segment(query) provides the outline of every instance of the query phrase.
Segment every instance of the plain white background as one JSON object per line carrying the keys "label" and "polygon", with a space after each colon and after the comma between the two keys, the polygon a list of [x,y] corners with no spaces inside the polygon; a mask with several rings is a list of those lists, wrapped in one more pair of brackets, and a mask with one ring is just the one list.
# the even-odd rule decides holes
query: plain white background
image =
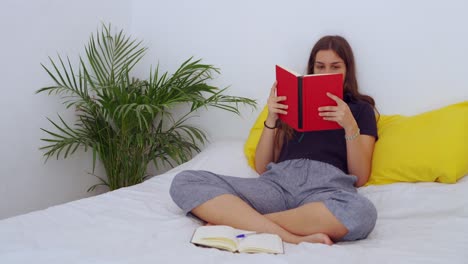
{"label": "plain white background", "polygon": [[[282,64],[302,73],[305,69],[310,50],[315,42],[323,35],[338,34],[346,37],[354,49],[361,91],[373,96],[381,113],[412,115],[468,99],[467,61],[468,57],[468,3],[462,0],[438,1],[387,1],[379,0],[297,1],[261,0],[217,1],[213,0],[193,1],[184,0],[164,1],[137,0],[67,1],[51,0],[19,1],[7,0],[0,3],[0,25],[2,32],[0,68],[2,91],[0,110],[2,125],[0,132],[0,219],[95,194],[86,192],[87,188],[98,181],[88,173],[91,168],[91,153],[79,152],[69,159],[49,160],[46,164],[39,148],[43,144],[39,139],[45,135],[39,128],[50,128],[46,117],[55,118],[58,112],[71,122],[74,114],[66,111],[57,97],[33,94],[37,89],[52,84],[39,63],[47,64],[47,56],[69,55],[72,60],[84,52],[84,47],[91,33],[99,27],[101,22],[110,23],[144,42],[149,51],[134,73],[136,77],[147,78],[150,66],[159,64],[161,70],[172,72],[185,60],[192,56],[220,68],[221,72],[213,82],[221,87],[229,86],[227,93],[257,99],[259,106],[258,110],[244,109],[241,117],[214,109],[199,112],[199,117],[191,121],[207,131],[212,142],[224,138],[246,138],[250,128],[264,104],[274,79],[274,64]],[[97,173],[103,173],[99,167]]]}
{"label": "plain white background", "polygon": [[[1,77],[0,116],[1,123],[0,140],[0,218],[4,218],[95,194],[85,192],[89,187],[98,182],[95,177],[88,174],[92,167],[92,154],[79,151],[76,155],[64,160],[51,159],[46,163],[39,148],[45,144],[39,139],[46,136],[39,128],[52,128],[46,117],[57,120],[58,113],[73,124],[74,113],[66,111],[58,97],[45,94],[34,94],[37,89],[53,84],[40,64],[48,65],[48,55],[55,59],[58,53],[65,57],[68,55],[72,61],[76,61],[78,53],[84,54],[84,47],[92,33],[100,27],[101,21],[112,22],[115,26],[130,30],[131,2],[126,0],[76,1],[48,0],[31,1],[27,0],[7,0],[0,2],[0,26],[1,30],[0,55],[0,73]],[[102,175],[102,169],[96,172]]]}

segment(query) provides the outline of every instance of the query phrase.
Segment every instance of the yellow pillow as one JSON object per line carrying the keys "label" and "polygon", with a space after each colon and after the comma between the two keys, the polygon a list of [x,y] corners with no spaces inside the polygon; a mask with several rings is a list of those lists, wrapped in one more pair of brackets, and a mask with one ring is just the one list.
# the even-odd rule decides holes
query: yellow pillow
{"label": "yellow pillow", "polygon": [[451,105],[435,110],[412,116],[391,115],[381,116],[377,124],[378,128],[379,139],[376,143],[373,158],[371,175],[367,184],[385,184],[397,182],[433,182],[454,183],[468,173],[468,101]]}
{"label": "yellow pillow", "polygon": [[263,130],[264,123],[262,123],[266,120],[268,113],[268,108],[269,107],[265,106],[255,122],[253,126],[250,131],[248,138],[244,146],[244,152],[246,156],[249,165],[255,170],[255,156],[256,148],[262,132]]}
{"label": "yellow pillow", "polygon": [[[371,175],[367,184],[385,184],[397,182],[436,182],[453,183],[468,173],[468,101],[467,101],[413,116],[389,115],[381,115],[377,124],[378,128],[379,139],[376,143],[373,158]],[[265,107],[252,127],[244,148],[244,152],[251,167],[255,169],[255,150],[263,129],[263,121],[267,118],[268,109]]]}

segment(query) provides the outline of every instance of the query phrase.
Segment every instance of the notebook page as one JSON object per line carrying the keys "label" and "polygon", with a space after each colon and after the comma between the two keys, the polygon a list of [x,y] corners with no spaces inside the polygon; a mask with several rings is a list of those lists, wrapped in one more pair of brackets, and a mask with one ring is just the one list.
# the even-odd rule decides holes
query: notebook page
{"label": "notebook page", "polygon": [[281,239],[278,235],[272,234],[256,234],[240,239],[239,240],[239,251],[248,252],[260,252],[279,253],[283,253],[283,243]]}

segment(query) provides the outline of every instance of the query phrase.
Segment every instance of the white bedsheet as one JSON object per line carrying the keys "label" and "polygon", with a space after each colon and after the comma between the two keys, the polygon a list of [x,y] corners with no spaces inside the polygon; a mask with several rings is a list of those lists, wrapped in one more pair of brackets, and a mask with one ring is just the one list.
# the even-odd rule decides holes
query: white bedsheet
{"label": "white bedsheet", "polygon": [[212,144],[192,160],[162,175],[135,186],[80,200],[0,221],[0,263],[201,263],[380,263],[468,263],[468,176],[455,184],[421,183],[363,187],[358,191],[374,202],[379,214],[375,229],[367,239],[355,242],[339,243],[332,246],[303,243],[299,245],[285,244],[285,255],[253,254],[235,254],[215,249],[200,248],[188,243],[193,231],[199,224],[196,220],[184,216],[180,210],[171,200],[168,191],[173,175],[184,169],[203,169],[234,176],[256,177],[256,173],[248,167],[243,154],[243,140],[226,140]]}

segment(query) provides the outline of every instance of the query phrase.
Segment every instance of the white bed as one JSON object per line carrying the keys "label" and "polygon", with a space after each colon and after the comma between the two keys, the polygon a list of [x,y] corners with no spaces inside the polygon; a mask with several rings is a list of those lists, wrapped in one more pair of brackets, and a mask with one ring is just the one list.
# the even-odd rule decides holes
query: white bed
{"label": "white bed", "polygon": [[80,200],[0,221],[0,263],[204,263],[405,263],[468,263],[468,177],[463,178],[455,184],[421,183],[363,187],[358,191],[374,202],[379,214],[376,227],[367,239],[355,242],[339,243],[332,246],[303,243],[299,245],[285,244],[285,255],[253,254],[235,254],[215,249],[200,248],[188,243],[193,231],[200,224],[195,220],[184,216],[181,211],[171,200],[168,191],[173,176],[183,169],[203,169],[229,175],[256,177],[256,173],[249,168],[243,154],[243,140],[223,140],[210,145],[192,160],[162,175],[154,177],[139,185]]}

